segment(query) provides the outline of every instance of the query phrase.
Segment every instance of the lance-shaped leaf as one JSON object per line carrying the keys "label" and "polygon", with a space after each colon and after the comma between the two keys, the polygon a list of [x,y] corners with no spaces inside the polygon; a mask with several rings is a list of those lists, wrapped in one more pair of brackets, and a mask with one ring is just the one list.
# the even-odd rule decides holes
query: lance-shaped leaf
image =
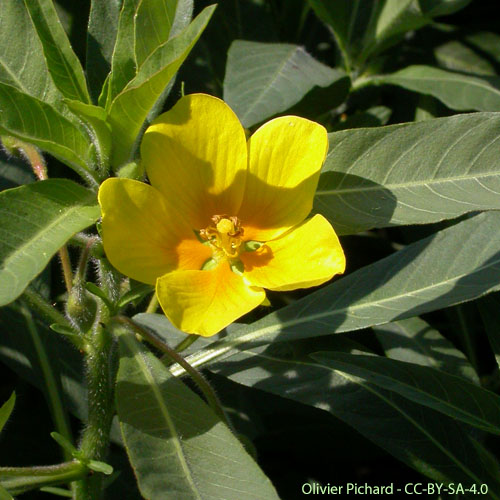
{"label": "lance-shaped leaf", "polygon": [[94,194],[72,181],[60,179],[52,179],[4,191],[0,195],[0,305],[4,305],[16,299],[30,282],[41,272],[55,253],[72,236],[95,222],[100,214]]}
{"label": "lance-shaped leaf", "polygon": [[169,39],[181,32],[189,23],[191,19],[193,8],[193,0],[142,0],[138,6],[134,21],[135,23],[135,53],[137,65],[139,68],[150,54]]}
{"label": "lance-shaped leaf", "polygon": [[99,105],[105,106],[108,111],[113,100],[136,75],[137,71],[137,64],[135,58],[135,52],[134,48],[135,44],[134,17],[140,0],[124,0],[121,8],[116,35],[116,39],[111,60],[111,70],[108,83],[104,85],[103,92],[99,98]]}
{"label": "lance-shaped leaf", "polygon": [[326,216],[340,234],[349,234],[375,227],[427,223],[453,218],[470,211],[500,209],[500,113],[475,113],[394,126],[342,131],[330,134],[330,151],[323,168],[315,198],[314,210]]}
{"label": "lance-shaped leaf", "polygon": [[387,357],[393,359],[435,368],[467,379],[477,385],[479,380],[472,366],[462,352],[457,349],[454,345],[426,322],[418,317],[401,320],[373,327],[374,332],[382,346]]}
{"label": "lance-shaped leaf", "polygon": [[9,398],[0,408],[0,432],[1,432],[12,412],[14,408],[16,397],[15,392],[13,392]]}
{"label": "lance-shaped leaf", "polygon": [[95,102],[101,93],[103,84],[111,68],[111,61],[117,34],[120,11],[122,4],[121,0],[109,0],[105,2],[94,0],[91,3],[87,35],[86,58],[86,67],[90,92]]}
{"label": "lance-shaped leaf", "polygon": [[56,106],[61,111],[61,102],[62,95],[54,83],[48,69],[40,40],[34,28],[24,2],[19,0],[2,0],[0,20],[0,82],[12,85],[24,93]]}
{"label": "lance-shaped leaf", "polygon": [[[395,393],[337,371],[329,367],[315,363],[301,355],[295,355],[303,349],[295,347],[296,342],[291,342],[288,349],[278,344],[263,346],[238,354],[229,360],[225,360],[212,364],[211,369],[237,382],[325,410],[341,420],[409,466],[416,469],[426,476],[440,482],[463,481],[488,484],[491,498],[500,499],[500,487],[497,464],[492,468],[486,464],[481,446],[470,438],[463,426],[445,415],[415,403]],[[312,341],[309,348],[315,348]]]}
{"label": "lance-shaped leaf", "polygon": [[51,0],[24,0],[31,19],[40,39],[48,69],[54,83],[62,94],[67,98],[90,103],[90,98],[83,69],[75,53],[74,53]]}
{"label": "lance-shaped leaf", "polygon": [[500,212],[491,212],[478,215],[412,244],[390,256],[355,272],[247,326],[243,326],[229,337],[215,342],[209,348],[189,357],[191,363],[197,365],[263,343],[326,335],[363,328],[417,315],[476,298],[491,291],[500,289]]}
{"label": "lance-shaped leaf", "polygon": [[358,378],[369,383],[396,393],[417,403],[428,407],[473,426],[495,434],[500,434],[500,398],[495,394],[467,381],[462,378],[442,372],[436,369],[377,356],[354,355],[345,353],[325,352],[319,352],[311,355],[314,360],[335,370]]}
{"label": "lance-shaped leaf", "polygon": [[368,78],[364,83],[379,84],[393,84],[420,93],[434,96],[452,109],[457,110],[500,111],[500,77],[494,76],[475,76],[422,65],[415,65],[403,69],[392,74],[372,77]]}
{"label": "lance-shaped leaf", "polygon": [[[249,127],[289,108],[301,100],[314,86],[327,87],[337,80],[347,79],[344,72],[330,68],[318,62],[301,47],[288,44],[264,43],[236,40],[229,49],[224,82],[224,99],[237,114],[244,127]],[[345,99],[348,89],[344,87]]]}
{"label": "lance-shaped leaf", "polygon": [[129,159],[137,142],[140,131],[149,113],[191,50],[206,26],[216,6],[211,6],[204,9],[184,31],[161,46],[151,54],[141,67],[137,75],[114,100],[109,110],[109,122],[112,128],[113,148],[112,164],[117,167]]}
{"label": "lance-shaped leaf", "polygon": [[228,500],[259,499],[279,499],[270,482],[229,429],[219,420],[208,406],[184,384],[171,375],[162,362],[140,345],[132,335],[123,334],[119,337],[120,347],[120,365],[118,373],[116,392],[118,414],[124,442],[143,496],[151,500],[192,500],[223,498]]}
{"label": "lance-shaped leaf", "polygon": [[71,167],[80,175],[92,184],[98,184],[89,168],[93,165],[93,145],[81,126],[70,121],[50,105],[27,94],[22,93],[14,87],[0,82],[0,134],[10,135],[37,146],[53,155]]}
{"label": "lance-shaped leaf", "polygon": [[338,0],[334,2],[327,0],[307,0],[317,15],[332,28],[336,40],[347,62],[354,61],[360,64],[370,56],[396,43],[408,31],[418,29],[432,22],[433,17],[450,14],[464,7],[471,0],[428,0],[424,1],[408,0]]}

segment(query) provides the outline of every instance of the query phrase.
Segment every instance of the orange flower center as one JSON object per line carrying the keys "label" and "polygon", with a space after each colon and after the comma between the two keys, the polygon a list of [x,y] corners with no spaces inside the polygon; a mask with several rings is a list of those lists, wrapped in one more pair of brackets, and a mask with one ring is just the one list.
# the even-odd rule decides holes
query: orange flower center
{"label": "orange flower center", "polygon": [[239,220],[236,216],[219,215],[215,215],[211,218],[212,222],[206,229],[200,230],[200,237],[209,242],[213,253],[213,258],[217,261],[226,258],[231,259],[235,259],[239,256],[243,233],[243,229]]}

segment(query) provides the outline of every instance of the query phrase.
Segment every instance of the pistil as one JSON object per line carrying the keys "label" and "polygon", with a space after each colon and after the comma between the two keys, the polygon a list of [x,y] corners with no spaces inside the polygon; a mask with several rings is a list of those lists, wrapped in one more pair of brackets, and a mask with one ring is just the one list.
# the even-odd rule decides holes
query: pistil
{"label": "pistil", "polygon": [[243,235],[243,229],[239,220],[236,216],[218,215],[214,215],[211,219],[213,223],[205,229],[200,230],[200,236],[209,242],[212,248],[213,254],[213,258],[218,261],[224,258],[231,259],[235,259],[239,256],[241,243],[241,238]]}

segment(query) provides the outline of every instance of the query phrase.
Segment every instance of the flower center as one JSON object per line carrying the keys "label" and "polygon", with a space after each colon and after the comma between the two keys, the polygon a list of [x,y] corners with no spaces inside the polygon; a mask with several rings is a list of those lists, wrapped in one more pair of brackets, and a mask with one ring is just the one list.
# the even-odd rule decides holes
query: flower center
{"label": "flower center", "polygon": [[239,220],[236,216],[219,215],[215,215],[211,218],[212,222],[206,229],[201,229],[199,233],[201,238],[209,242],[213,252],[213,257],[217,262],[224,258],[234,259],[239,256],[241,243],[241,238],[243,235],[243,229]]}

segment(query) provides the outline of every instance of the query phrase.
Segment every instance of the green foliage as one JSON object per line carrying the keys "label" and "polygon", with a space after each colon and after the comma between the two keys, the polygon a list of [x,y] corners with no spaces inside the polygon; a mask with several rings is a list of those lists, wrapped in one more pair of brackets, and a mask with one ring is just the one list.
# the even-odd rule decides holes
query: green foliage
{"label": "green foliage", "polygon": [[141,347],[133,336],[123,333],[120,337],[120,368],[118,374],[116,395],[118,413],[124,441],[138,480],[141,492],[147,498],[154,499],[196,499],[222,496],[229,499],[248,499],[257,497],[261,499],[278,499],[275,490],[232,433],[199,398],[180,381],[174,378],[155,356]]}
{"label": "green foliage", "polygon": [[16,299],[33,279],[41,272],[58,249],[74,234],[93,224],[99,216],[99,211],[92,193],[71,181],[62,179],[52,179],[4,191],[0,195],[0,226],[4,235],[0,243],[0,284],[0,304],[5,305]]}
{"label": "green foliage", "polygon": [[[346,76],[344,72],[334,70],[316,61],[299,46],[280,44],[267,44],[237,40],[231,45],[228,55],[224,85],[224,99],[236,113],[244,127],[249,127],[263,120],[288,109],[299,101],[315,86],[327,87]],[[339,103],[343,101],[345,96],[340,96]]]}
{"label": "green foliage", "polygon": [[[369,484],[389,484],[401,476],[413,482],[488,484],[487,498],[500,499],[499,453],[500,398],[500,32],[486,2],[452,0],[220,0],[217,10],[210,0],[87,0],[78,5],[78,15],[65,10],[70,5],[51,0],[1,0],[0,33],[0,239],[0,372],[2,376],[0,500],[35,489],[77,500],[123,499],[296,498],[306,480],[340,485],[358,480],[352,471],[367,470]],[[295,114],[321,123],[328,130],[330,147],[321,173],[312,211],[326,216],[340,236],[347,258],[346,273],[315,289],[268,294],[269,301],[215,337],[185,336],[158,309],[153,286],[136,282],[110,267],[100,241],[96,190],[110,175],[145,180],[139,145],[145,127],[184,93],[204,92],[225,98],[249,133],[274,116]],[[318,451],[331,435],[335,437],[327,465],[319,464]],[[70,246],[63,287],[56,254]],[[23,458],[28,469],[7,466],[10,456]],[[36,165],[29,144],[48,155]],[[48,429],[36,443],[30,436],[40,428]],[[34,413],[46,426],[26,424]],[[23,397],[26,387],[45,398]],[[203,368],[207,381],[193,371],[192,367]],[[214,384],[222,403],[206,388]],[[198,389],[181,376],[192,375]]]}
{"label": "green foliage", "polygon": [[330,152],[324,164],[315,199],[315,211],[323,214],[329,219],[340,234],[351,234],[375,227],[385,227],[394,225],[421,224],[450,219],[471,211],[496,209],[500,208],[500,183],[500,165],[498,161],[497,146],[500,117],[495,113],[476,113],[432,120],[416,123],[337,132],[330,135]]}

